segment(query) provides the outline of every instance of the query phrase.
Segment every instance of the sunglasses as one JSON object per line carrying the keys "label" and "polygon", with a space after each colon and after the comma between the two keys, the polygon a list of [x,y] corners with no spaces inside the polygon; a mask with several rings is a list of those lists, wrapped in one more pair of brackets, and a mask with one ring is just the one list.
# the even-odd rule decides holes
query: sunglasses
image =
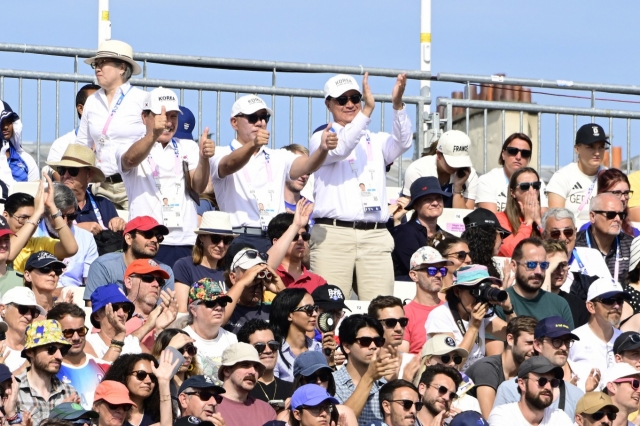
{"label": "sunglasses", "polygon": [[132,407],[130,404],[112,404],[108,402],[105,401],[106,405],[108,406],[109,410],[114,411],[119,410],[117,409],[122,409],[126,412],[130,411]]}
{"label": "sunglasses", "polygon": [[604,193],[608,193],[612,194],[617,197],[625,196],[623,197],[628,198],[629,198],[633,195],[634,191],[633,190],[621,191],[618,190],[614,191],[603,191]]}
{"label": "sunglasses", "polygon": [[344,95],[337,97],[333,98],[331,98],[336,100],[336,102],[341,106],[345,106],[350,100],[354,105],[360,103],[362,99],[362,95],[360,94],[356,94],[354,95],[348,96]]}
{"label": "sunglasses", "polygon": [[619,383],[617,384],[624,383],[630,383],[632,388],[637,391],[640,387],[640,381],[639,379],[627,378],[620,378],[622,379],[615,380],[614,383]]}
{"label": "sunglasses", "polygon": [[625,299],[622,297],[612,297],[608,298],[597,298],[592,300],[595,302],[599,302],[605,305],[611,306],[615,304],[622,306],[624,303]]}
{"label": "sunglasses", "polygon": [[439,395],[445,396],[443,395],[449,394],[449,398],[450,400],[454,400],[458,398],[458,395],[454,392],[450,392],[446,386],[432,384],[428,386],[430,387],[438,390]]}
{"label": "sunglasses", "polygon": [[74,221],[77,219],[78,215],[78,214],[74,212],[75,213],[63,214],[61,216],[62,218],[68,221]]}
{"label": "sunglasses", "polygon": [[402,405],[404,410],[407,411],[411,409],[411,407],[415,405],[416,409],[416,411],[420,411],[424,405],[424,403],[423,402],[419,402],[408,400],[391,400],[388,402],[391,402],[398,403]]}
{"label": "sunglasses", "polygon": [[535,270],[538,265],[540,266],[541,270],[546,271],[549,267],[550,263],[546,261],[541,262],[531,261],[528,261],[524,262],[516,262],[519,264],[524,265],[527,269],[531,270]]}
{"label": "sunglasses", "polygon": [[381,319],[380,322],[381,322],[388,328],[395,328],[395,326],[399,323],[402,328],[406,327],[409,321],[409,319],[405,317],[401,317],[403,318],[395,318]]}
{"label": "sunglasses", "polygon": [[195,392],[185,392],[185,394],[190,395],[197,395],[200,399],[200,400],[204,402],[208,401],[213,397],[218,405],[222,402],[222,395],[214,393],[210,391],[202,390],[203,391]]}
{"label": "sunglasses", "polygon": [[319,379],[320,381],[321,382],[328,382],[331,378],[332,374],[329,372],[325,370],[320,370],[311,375],[307,376],[304,376],[305,383],[310,383],[314,384],[318,382]]}
{"label": "sunglasses", "polygon": [[233,241],[234,237],[232,236],[226,236],[211,234],[213,235],[209,235],[210,238],[213,245],[217,245],[222,241],[224,245],[230,245]]}
{"label": "sunglasses", "polygon": [[56,354],[59,351],[64,358],[70,350],[70,346],[65,345],[63,346],[50,345],[46,347],[46,351],[48,355],[52,356]]}
{"label": "sunglasses", "polygon": [[43,266],[45,267],[37,268],[33,268],[41,273],[47,275],[51,273],[52,271],[54,272],[56,276],[60,276],[63,272],[63,268],[55,268],[48,266]]}
{"label": "sunglasses", "polygon": [[550,235],[551,239],[558,240],[562,234],[568,239],[574,236],[575,230],[572,228],[565,228],[561,229],[555,229],[549,232],[549,237]]}
{"label": "sunglasses", "polygon": [[112,308],[114,313],[120,311],[118,310],[122,310],[126,315],[130,312],[132,307],[130,303],[123,302],[125,303],[114,303],[112,304]]}
{"label": "sunglasses", "polygon": [[191,343],[187,343],[186,345],[181,348],[178,349],[178,352],[182,353],[186,352],[189,355],[193,357],[197,354],[197,347]]}
{"label": "sunglasses", "polygon": [[25,316],[28,313],[30,313],[31,317],[34,319],[40,316],[40,312],[37,308],[29,306],[14,304],[18,311],[21,316]]}
{"label": "sunglasses", "polygon": [[445,267],[428,267],[421,269],[427,272],[427,275],[432,277],[436,276],[438,272],[439,272],[442,277],[446,276],[449,270]]}
{"label": "sunglasses", "polygon": [[140,278],[142,282],[149,283],[153,283],[155,280],[161,288],[165,285],[165,279],[161,277],[155,277],[154,275],[150,274],[132,274],[129,276]]}
{"label": "sunglasses", "polygon": [[[556,378],[550,379],[545,378],[547,377],[542,377],[536,380],[536,381],[539,387],[543,388],[548,382],[552,388],[556,388],[560,386],[560,384],[561,380]],[[527,377],[524,379],[531,379],[533,378]]]}
{"label": "sunglasses", "polygon": [[137,380],[142,381],[143,381],[149,376],[152,381],[157,381],[157,379],[154,373],[152,373],[142,370],[136,370],[138,371],[133,371],[128,375],[132,375],[135,376]]}
{"label": "sunglasses", "polygon": [[65,175],[68,171],[68,174],[72,177],[77,177],[81,169],[77,167],[59,167],[58,166],[57,171],[61,177]]}
{"label": "sunglasses", "polygon": [[213,309],[217,306],[219,305],[221,308],[225,308],[228,304],[228,300],[223,298],[224,299],[220,299],[203,301],[200,304],[204,305],[206,308]]}
{"label": "sunglasses", "polygon": [[301,237],[303,241],[307,242],[308,241],[310,240],[310,233],[306,232],[304,232],[300,234],[296,234],[296,235],[293,240],[293,242],[297,242],[300,238]]}
{"label": "sunglasses", "polygon": [[280,342],[279,342],[275,340],[272,340],[265,343],[263,342],[258,342],[253,345],[254,347],[257,351],[260,356],[266,349],[268,345],[272,352],[277,352],[281,346]]}
{"label": "sunglasses", "polygon": [[552,339],[548,338],[545,340],[548,340],[555,349],[560,349],[563,345],[567,347],[567,348],[571,348],[575,340],[571,339],[566,339],[554,338]]}
{"label": "sunglasses", "polygon": [[541,186],[541,182],[539,181],[535,181],[537,182],[522,182],[517,184],[517,186],[520,190],[525,191],[529,191],[530,187],[533,187],[535,191],[536,190],[540,190]]}
{"label": "sunglasses", "polygon": [[531,157],[532,152],[531,150],[515,148],[516,147],[506,147],[505,150],[509,156],[517,156],[520,152],[522,157],[523,158],[527,159]]}
{"label": "sunglasses", "polygon": [[618,413],[597,411],[597,412],[588,415],[596,422],[604,418],[605,416],[611,421],[615,420],[617,416],[617,414]]}
{"label": "sunglasses", "polygon": [[155,237],[158,243],[164,242],[163,241],[165,236],[160,233],[156,232],[152,230],[145,231],[137,230],[135,232],[140,235],[141,235],[146,239],[150,240]]}
{"label": "sunglasses", "polygon": [[327,414],[331,414],[335,406],[331,405],[319,405],[317,406],[302,406],[298,409],[303,409],[307,411],[313,416],[318,417],[322,412],[326,412]]}
{"label": "sunglasses", "polygon": [[84,337],[88,333],[88,329],[85,325],[83,327],[75,329],[66,329],[62,330],[62,332],[65,338],[68,339],[74,338],[73,337],[76,332],[80,337]]}
{"label": "sunglasses", "polygon": [[470,252],[460,251],[456,252],[450,253],[445,256],[450,257],[456,257],[459,261],[463,261],[467,258],[466,257],[470,255]]}
{"label": "sunglasses", "polygon": [[462,357],[458,355],[456,355],[452,356],[447,354],[445,355],[440,355],[440,358],[443,364],[447,364],[453,359],[454,365],[458,365],[462,363]]}
{"label": "sunglasses", "polygon": [[621,221],[625,220],[627,216],[627,212],[607,211],[597,210],[599,211],[593,211],[594,213],[599,214],[603,214],[606,218],[608,220],[612,220],[617,216],[619,216]]}
{"label": "sunglasses", "polygon": [[232,264],[232,268],[230,269],[235,269],[242,259],[245,255],[248,259],[255,259],[258,257],[266,263],[268,259],[268,254],[264,253],[261,253],[256,250],[246,250],[238,259],[237,261]]}
{"label": "sunglasses", "polygon": [[264,120],[267,125],[270,119],[270,115],[268,114],[260,114],[255,113],[248,115],[242,114],[238,114],[237,117],[245,117],[250,124],[255,124],[259,121],[260,121]]}
{"label": "sunglasses", "polygon": [[292,312],[302,312],[306,313],[306,315],[310,317],[315,313],[319,312],[319,306],[317,305],[306,305],[299,307],[295,308]]}
{"label": "sunglasses", "polygon": [[356,342],[362,347],[366,347],[366,348],[370,347],[372,343],[374,343],[376,347],[380,348],[384,345],[385,341],[385,337],[370,337],[367,336],[363,337],[355,338],[355,342]]}

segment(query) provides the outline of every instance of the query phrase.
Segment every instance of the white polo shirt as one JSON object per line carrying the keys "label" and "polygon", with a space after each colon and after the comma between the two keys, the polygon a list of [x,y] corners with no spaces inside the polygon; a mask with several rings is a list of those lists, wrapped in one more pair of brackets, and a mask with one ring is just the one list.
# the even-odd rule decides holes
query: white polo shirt
{"label": "white polo shirt", "polygon": [[[375,133],[367,131],[371,119],[360,112],[351,123],[344,127],[334,122],[332,126],[338,136],[338,145],[336,149],[329,151],[325,162],[315,174],[314,197],[315,201],[313,218],[329,218],[350,221],[386,222],[389,217],[386,189],[386,166],[393,162],[411,147],[413,138],[412,125],[405,108],[399,111],[393,110],[393,134],[383,132]],[[369,174],[373,170],[373,184],[380,197],[381,210],[365,213],[362,205],[360,184],[365,174]],[[322,131],[317,131],[312,135],[309,145],[311,154],[320,148]],[[368,161],[367,143],[371,143],[370,152],[372,159]],[[357,177],[353,170],[357,170]]]}
{"label": "white polo shirt", "polygon": [[[405,173],[405,178],[403,190],[403,195],[410,196],[410,188],[412,183],[417,179],[421,177],[428,176],[438,177],[436,161],[438,157],[435,155],[422,157],[410,164]],[[477,196],[478,180],[479,180],[478,175],[474,168],[471,166],[471,172],[465,184],[466,186],[463,197],[467,199],[476,200]],[[449,183],[454,184],[454,174],[451,174]]]}
{"label": "white polo shirt", "polygon": [[[587,247],[575,247],[574,250],[578,255],[582,264],[586,271],[585,275],[596,276],[613,280],[611,273],[600,251],[599,250]],[[560,289],[566,292],[570,292],[571,287],[574,278],[573,274],[569,273],[565,282]],[[574,256],[569,272],[580,272],[581,268],[577,257]]]}
{"label": "white polo shirt", "polygon": [[586,324],[573,330],[572,333],[579,337],[580,341],[575,341],[569,352],[568,361],[572,370],[579,378],[578,383],[575,385],[583,391],[585,390],[585,384],[590,372],[594,367],[604,371],[615,363],[613,349],[613,345],[616,339],[622,332],[618,329],[613,327],[613,337],[607,342],[603,341],[595,335],[587,323]]}
{"label": "white polo shirt", "polygon": [[273,149],[262,147],[258,153],[252,156],[247,164],[239,171],[223,178],[219,176],[218,171],[220,160],[242,146],[235,138],[230,145],[216,147],[215,155],[210,159],[211,176],[217,202],[221,210],[230,214],[232,227],[261,227],[258,204],[253,194],[268,191],[274,197],[271,201],[276,214],[285,212],[284,197],[284,186],[286,179],[290,177],[290,171],[293,161],[300,156],[283,149]]}
{"label": "white polo shirt", "polygon": [[[506,210],[506,203],[509,196],[509,179],[504,172],[503,166],[493,169],[489,172],[479,177],[475,202],[478,203],[492,203],[496,204],[498,213]],[[546,194],[546,185],[541,179],[540,198],[540,204],[542,208],[548,207],[548,202]]]}
{"label": "white polo shirt", "polygon": [[[76,139],[76,143],[82,144],[96,151],[97,165],[107,177],[117,173],[119,169],[119,162],[116,162],[115,153],[120,145],[128,146],[140,139],[146,134],[146,128],[142,121],[141,113],[148,93],[136,87],[132,87],[128,82],[118,88],[112,99],[111,105],[108,105],[104,89],[98,90],[88,98],[85,104]],[[107,130],[107,141],[102,145],[100,141],[104,127],[115,106],[123,94],[122,102],[118,106]]]}
{"label": "white polo shirt", "polygon": [[69,132],[61,136],[57,139],[51,144],[47,158],[47,162],[56,162],[61,161],[63,155],[69,145],[70,144],[75,142],[77,136],[75,128]]}
{"label": "white polo shirt", "polygon": [[[584,221],[589,220],[589,202],[591,198],[597,194],[597,175],[589,176],[585,175],[579,168],[576,162],[572,162],[554,173],[547,186],[547,193],[553,193],[565,198],[565,207],[573,213],[578,220]],[[593,187],[588,199],[583,203],[592,185]],[[578,211],[581,204],[583,206],[582,210]]]}
{"label": "white polo shirt", "polygon": [[[157,186],[157,182],[168,183],[181,183],[184,190],[184,177],[182,169],[182,160],[187,159],[189,171],[193,170],[197,167],[199,158],[199,147],[191,141],[175,139],[178,152],[178,160],[177,164],[173,145],[171,141],[163,148],[161,143],[157,142],[153,145],[149,157],[141,162],[138,166],[123,172],[121,165],[122,156],[126,153],[131,145],[120,145],[115,155],[118,166],[117,172],[122,175],[129,202],[129,220],[139,216],[148,215],[157,220],[160,224],[164,224],[163,213],[163,195]],[[198,227],[196,204],[183,190],[178,194],[177,198],[180,202],[182,222],[183,227],[169,227],[169,234],[164,238],[163,245],[195,245],[196,236],[193,231]],[[154,178],[153,173],[156,166],[158,171],[158,179]]]}

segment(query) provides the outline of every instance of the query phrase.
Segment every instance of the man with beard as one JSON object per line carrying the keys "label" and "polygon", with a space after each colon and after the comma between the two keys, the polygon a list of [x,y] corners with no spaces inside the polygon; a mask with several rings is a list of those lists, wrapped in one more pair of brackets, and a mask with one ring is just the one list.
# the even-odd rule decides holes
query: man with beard
{"label": "man with beard", "polygon": [[424,409],[417,412],[417,419],[421,425],[442,425],[444,420],[450,416],[453,400],[457,399],[456,391],[462,381],[462,377],[459,371],[452,367],[439,364],[435,364],[427,367],[420,378],[418,389]]}
{"label": "man with beard", "polygon": [[414,426],[417,414],[422,408],[423,404],[420,400],[420,396],[416,387],[411,383],[405,380],[398,379],[389,382],[380,389],[380,409],[385,423],[390,426]]}
{"label": "man with beard", "polygon": [[538,322],[535,318],[528,316],[521,316],[511,319],[508,323],[505,349],[502,354],[482,358],[468,368],[466,374],[476,383],[471,393],[478,399],[483,417],[488,417],[494,405],[494,401],[499,386],[506,381],[512,382],[515,377],[522,362],[534,355],[534,332]]}
{"label": "man with beard", "polygon": [[577,386],[581,389],[585,390],[586,381],[594,367],[599,368],[603,370],[615,364],[613,346],[616,339],[621,333],[618,328],[620,321],[623,304],[625,300],[630,300],[630,295],[623,290],[620,284],[605,278],[600,278],[592,283],[588,291],[586,306],[590,314],[590,318],[588,323],[572,331],[580,340],[571,347],[568,359],[574,372],[578,377]]}
{"label": "man with beard", "polygon": [[[183,417],[193,416],[203,422],[212,422],[214,426],[226,426],[222,416],[217,410],[218,405],[222,400],[222,395],[226,391],[216,384],[212,377],[203,375],[195,375],[185,380],[179,388],[177,400],[180,407],[180,412]],[[181,420],[179,418],[176,423]]]}
{"label": "man with beard", "polygon": [[534,356],[525,361],[519,366],[517,383],[519,392],[521,396],[518,402],[501,405],[492,410],[488,421],[491,426],[529,426],[533,425],[540,426],[546,425],[553,426],[572,426],[573,422],[563,411],[551,407],[554,389],[559,387],[564,374],[562,368],[554,365],[546,357]]}
{"label": "man with beard", "polygon": [[[136,259],[153,259],[158,252],[159,244],[169,232],[165,226],[161,225],[154,219],[148,216],[139,216],[128,222],[123,232],[124,239],[123,248],[123,253],[117,252],[109,253],[99,257],[91,266],[87,277],[84,295],[84,300],[89,301],[93,292],[99,287],[112,283],[116,283],[125,292],[124,277],[127,266]],[[168,266],[158,262],[159,266],[169,274],[165,288],[174,290],[174,277],[172,269]]]}
{"label": "man with beard", "polygon": [[[70,385],[59,380],[56,375],[60,370],[63,358],[68,352],[71,345],[64,337],[59,323],[54,320],[38,320],[29,325],[26,330],[26,344],[21,356],[28,359],[31,365],[29,370],[17,377],[20,383],[18,394],[19,406],[18,413],[22,411],[29,411],[34,425],[38,425],[42,420],[46,419],[53,408],[63,402],[79,402],[79,398],[75,389]],[[16,418],[7,420],[13,423],[22,423],[18,419],[22,415],[16,413]]]}
{"label": "man with beard", "polygon": [[245,426],[249,424],[262,425],[268,421],[276,419],[276,412],[270,405],[249,395],[254,388],[260,376],[264,373],[265,367],[261,362],[257,350],[248,343],[235,343],[224,350],[222,357],[222,363],[218,373],[218,378],[223,381],[224,395],[218,406],[219,411],[225,420],[226,426]]}
{"label": "man with beard", "polygon": [[[539,322],[535,329],[533,347],[537,354],[548,359],[553,365],[563,368],[564,377],[572,377],[571,369],[567,361],[568,353],[575,340],[580,340],[577,336],[571,333],[568,326],[560,316],[546,318]],[[562,380],[559,387],[554,390],[554,401],[551,407],[563,410],[570,418],[574,418],[574,410],[578,401],[585,393],[567,380]],[[517,384],[512,380],[507,380],[499,386],[495,399],[494,407],[519,401],[520,397]],[[594,390],[598,382],[599,373],[594,370],[587,384],[587,390]],[[564,392],[564,402],[561,396]]]}
{"label": "man with beard", "polygon": [[616,420],[619,409],[613,403],[610,397],[606,394],[602,392],[589,392],[582,397],[577,403],[575,411],[575,424],[578,426],[612,426],[614,420]]}
{"label": "man with beard", "polygon": [[619,410],[615,419],[611,424],[613,426],[630,426],[634,424],[628,420],[628,416],[638,410],[638,406],[640,401],[640,373],[633,367],[625,363],[616,363],[606,371],[603,377],[604,392],[610,396],[613,403]]}
{"label": "man with beard", "polygon": [[[546,259],[546,252],[541,239],[534,237],[523,240],[516,245],[511,258],[511,266],[515,273],[515,284],[506,290],[509,295],[514,311],[521,315],[528,315],[540,320],[552,316],[561,316],[571,329],[574,329],[573,317],[568,303],[559,296],[541,289],[545,279],[545,272],[549,265]],[[497,307],[496,312],[500,318],[505,319],[505,313],[501,307]]]}

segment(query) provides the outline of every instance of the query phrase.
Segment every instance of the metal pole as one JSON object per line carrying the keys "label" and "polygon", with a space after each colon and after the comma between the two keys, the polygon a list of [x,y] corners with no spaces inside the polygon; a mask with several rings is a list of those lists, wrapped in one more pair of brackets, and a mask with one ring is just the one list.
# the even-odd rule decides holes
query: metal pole
{"label": "metal pole", "polygon": [[293,130],[294,120],[294,100],[293,96],[290,96],[289,101],[290,101],[289,116],[289,144],[293,144],[294,140]]}
{"label": "metal pole", "polygon": [[626,155],[627,159],[626,170],[627,175],[630,173],[631,169],[631,161],[632,157],[631,152],[631,119],[627,119],[627,151]]}
{"label": "metal pole", "polygon": [[487,165],[488,147],[487,130],[487,126],[488,110],[484,108],[483,115],[483,173],[487,173]]}
{"label": "metal pole", "polygon": [[555,115],[555,170],[557,171],[559,168],[559,146],[560,142],[559,131],[559,115],[557,112]]}
{"label": "metal pole", "polygon": [[201,135],[202,131],[202,90],[199,90],[198,93],[198,136]]}
{"label": "metal pole", "polygon": [[540,174],[541,172],[541,168],[542,162],[541,158],[542,148],[541,124],[541,113],[537,113],[538,118],[537,129],[538,141],[538,145],[537,149],[538,153],[537,158],[537,169]]}
{"label": "metal pole", "polygon": [[311,136],[312,130],[312,98],[308,96],[308,129],[307,146],[308,148]]}
{"label": "metal pole", "polygon": [[104,41],[111,39],[111,25],[109,9],[109,0],[98,0],[98,46]]}
{"label": "metal pole", "polygon": [[222,142],[220,133],[221,131],[221,115],[220,111],[221,103],[221,92],[217,90],[217,95],[216,116],[216,135],[217,145],[221,145]]}
{"label": "metal pole", "polygon": [[37,80],[37,140],[36,138],[37,144],[37,162],[39,168],[40,166],[40,161],[41,157],[40,153],[41,143],[41,80]]}
{"label": "metal pole", "polygon": [[[420,69],[430,74],[432,66],[431,61],[431,28],[432,0],[421,0],[420,19]],[[420,95],[428,98],[431,96],[430,83],[430,79],[422,79],[420,82]],[[425,132],[429,129],[424,124],[424,119],[425,115],[419,114],[420,119],[416,124],[416,131]],[[430,111],[430,104],[425,104],[423,110],[427,115]],[[437,135],[440,129],[434,129]],[[449,121],[451,116],[448,116]]]}
{"label": "metal pole", "polygon": [[56,82],[56,110],[55,131],[55,138],[57,139],[59,136],[59,123],[60,95],[60,82],[58,79]]}
{"label": "metal pole", "polygon": [[608,167],[611,168],[612,166],[612,156],[613,136],[613,119],[611,116],[609,119],[609,142],[610,142],[608,147],[609,155],[609,162]]}

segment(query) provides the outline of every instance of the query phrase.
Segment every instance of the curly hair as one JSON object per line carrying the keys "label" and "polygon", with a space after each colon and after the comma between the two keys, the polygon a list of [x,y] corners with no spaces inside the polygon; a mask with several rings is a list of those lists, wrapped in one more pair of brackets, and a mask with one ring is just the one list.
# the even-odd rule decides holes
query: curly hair
{"label": "curly hair", "polygon": [[500,278],[499,272],[493,260],[493,250],[497,236],[497,228],[493,226],[478,226],[476,227],[467,228],[462,235],[462,238],[467,241],[470,253],[470,256],[474,264],[478,264],[487,267],[489,274],[496,278]]}
{"label": "curly hair", "polygon": [[[154,358],[159,359],[162,351],[167,347],[174,336],[180,333],[189,336],[183,329],[170,328],[164,330],[157,336],[151,353]],[[185,381],[189,377],[202,374],[201,369],[197,360],[197,355],[192,357],[192,359],[187,371],[184,374]]]}
{"label": "curly hair", "polygon": [[[109,380],[116,381],[124,384],[128,389],[127,381],[136,363],[142,360],[150,361],[157,369],[159,363],[154,356],[150,354],[141,353],[139,354],[127,354],[119,356],[113,363],[105,375],[102,381]],[[144,411],[150,415],[156,421],[160,421],[160,402],[158,384],[156,380],[153,391],[144,401]]]}

